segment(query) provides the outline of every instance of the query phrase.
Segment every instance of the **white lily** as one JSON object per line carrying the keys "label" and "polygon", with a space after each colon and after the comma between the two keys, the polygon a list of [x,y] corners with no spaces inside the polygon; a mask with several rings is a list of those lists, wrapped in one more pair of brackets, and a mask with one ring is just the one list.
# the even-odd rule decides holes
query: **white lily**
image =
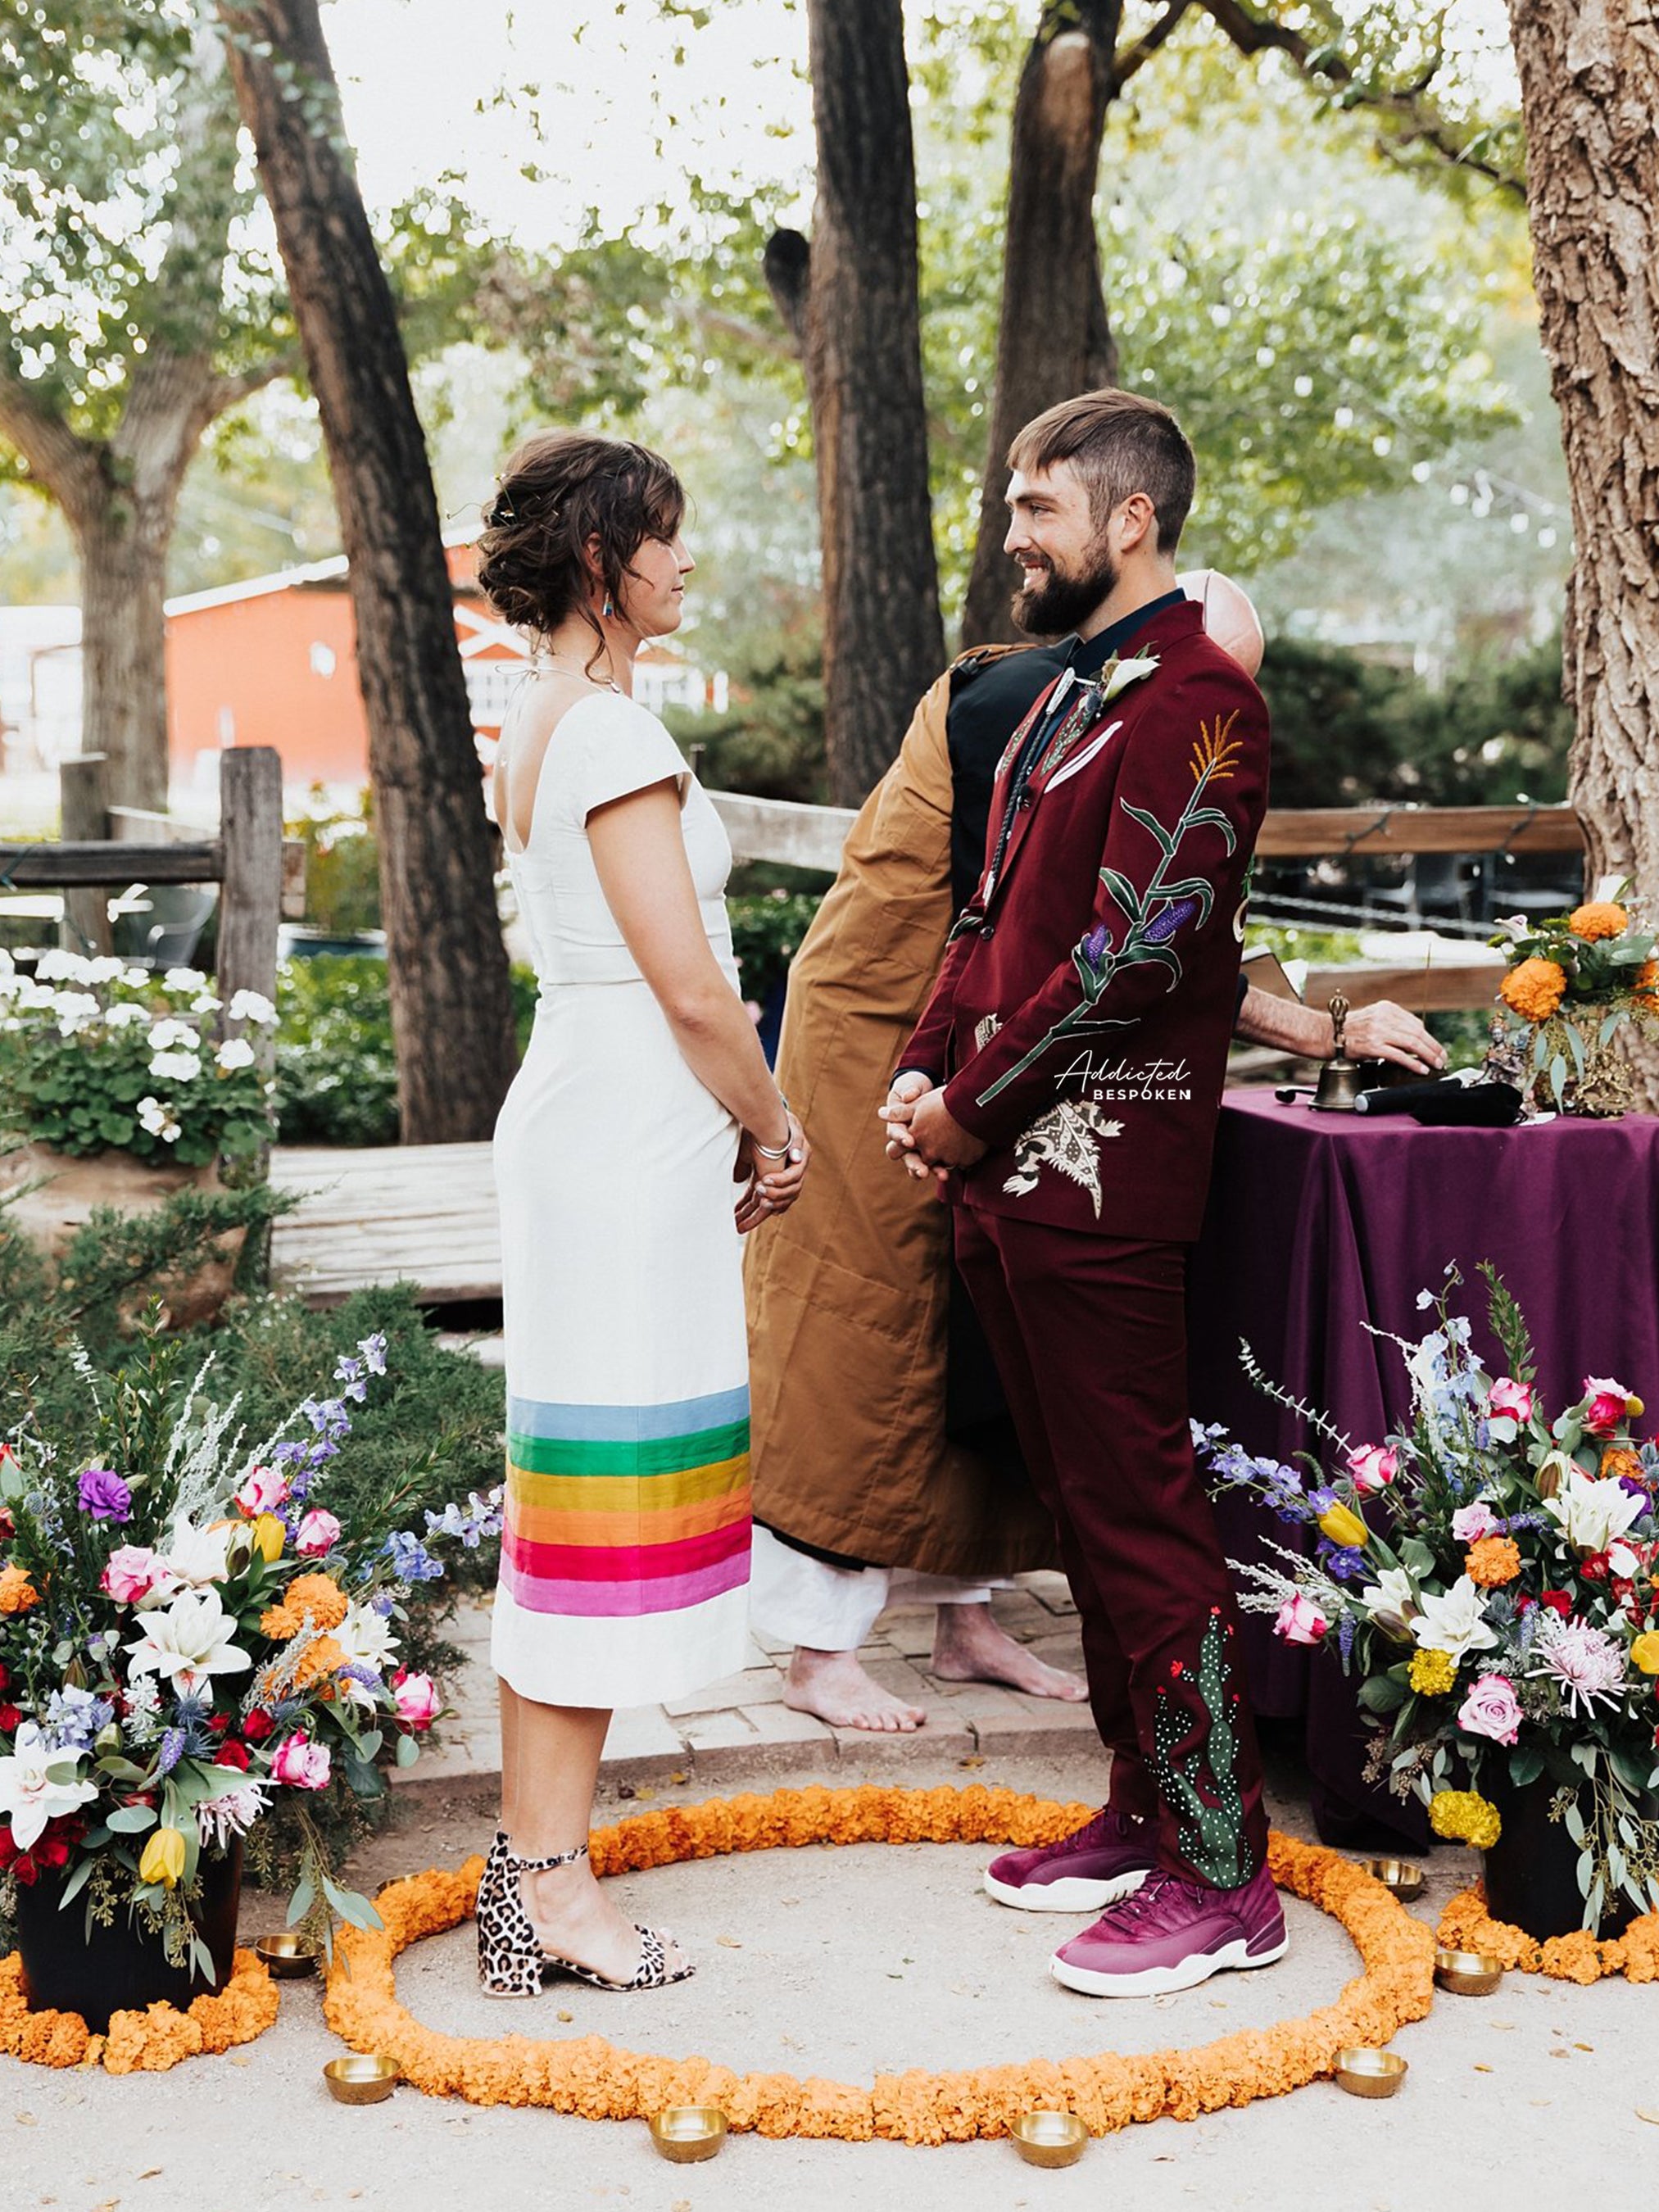
{"label": "white lily", "polygon": [[[98,1785],[75,1774],[82,1754],[49,1748],[34,1722],[25,1722],[17,1729],[11,1754],[0,1759],[0,1814],[9,1820],[14,1844],[27,1852],[40,1836],[51,1820],[72,1812],[98,1795]],[[70,1780],[53,1779],[54,1771],[60,1778],[68,1768],[74,1777]]]}
{"label": "white lily", "polygon": [[1469,1651],[1492,1647],[1500,1640],[1485,1616],[1483,1592],[1467,1574],[1443,1595],[1423,1593],[1418,1599],[1419,1612],[1409,1626],[1419,1649],[1442,1650],[1456,1659]]}
{"label": "white lily", "polygon": [[198,1586],[223,1580],[228,1573],[228,1547],[235,1528],[229,1522],[216,1527],[198,1528],[186,1516],[176,1520],[161,1550],[162,1559],[177,1583]]}
{"label": "white lily", "polygon": [[1131,684],[1154,673],[1160,664],[1156,657],[1144,656],[1115,660],[1105,672],[1102,696],[1103,703],[1110,702]]}
{"label": "white lily", "polygon": [[1558,1522],[1568,1543],[1583,1553],[1604,1553],[1646,1510],[1646,1498],[1626,1491],[1616,1477],[1602,1479],[1588,1475],[1573,1462],[1564,1466],[1559,1489],[1544,1502],[1544,1510]]}
{"label": "white lily", "polygon": [[1408,1621],[1419,1607],[1417,1591],[1409,1572],[1401,1568],[1379,1569],[1377,1582],[1361,1588],[1358,1601],[1373,1613],[1384,1610],[1395,1613]]}
{"label": "white lily", "polygon": [[132,1655],[130,1674],[164,1674],[179,1697],[192,1697],[207,1686],[214,1675],[244,1672],[252,1666],[252,1656],[234,1645],[238,1623],[223,1607],[216,1590],[210,1588],[181,1591],[165,1607],[141,1614],[142,1633],[125,1648]]}

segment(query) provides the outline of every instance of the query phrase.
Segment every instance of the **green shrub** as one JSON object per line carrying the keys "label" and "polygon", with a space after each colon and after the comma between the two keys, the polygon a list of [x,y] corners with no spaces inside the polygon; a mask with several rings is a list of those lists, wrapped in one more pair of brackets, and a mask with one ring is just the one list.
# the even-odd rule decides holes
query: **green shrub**
{"label": "green shrub", "polygon": [[782,979],[821,902],[817,894],[793,894],[776,890],[758,896],[732,898],[728,902],[735,951],[739,967],[740,987],[745,999],[764,1005],[774,987]]}
{"label": "green shrub", "polygon": [[381,927],[378,865],[378,839],[373,826],[373,789],[365,786],[356,810],[340,810],[331,805],[322,785],[314,785],[307,812],[285,824],[285,835],[302,841],[306,849],[306,921],[336,936]]}

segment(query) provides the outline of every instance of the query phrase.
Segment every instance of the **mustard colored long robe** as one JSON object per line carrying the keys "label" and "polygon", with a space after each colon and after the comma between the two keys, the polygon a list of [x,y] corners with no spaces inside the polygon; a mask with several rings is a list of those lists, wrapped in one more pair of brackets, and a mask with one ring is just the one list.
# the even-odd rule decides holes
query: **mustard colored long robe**
{"label": "mustard colored long robe", "polygon": [[877,1109],[933,984],[951,921],[950,856],[952,781],[945,726],[951,686],[947,673],[923,696],[893,766],[866,802],[848,836],[842,866],[793,963],[778,1064],[779,1081],[809,1133],[814,1156],[803,1196],[783,1218],[748,1239],[746,1279],[750,1335],[751,1466],[757,1518],[814,1547],[870,1563],[962,1577],[1007,1574],[1050,1562],[1053,1525],[1026,1485],[945,1436],[949,1218],[933,1190],[885,1158]]}

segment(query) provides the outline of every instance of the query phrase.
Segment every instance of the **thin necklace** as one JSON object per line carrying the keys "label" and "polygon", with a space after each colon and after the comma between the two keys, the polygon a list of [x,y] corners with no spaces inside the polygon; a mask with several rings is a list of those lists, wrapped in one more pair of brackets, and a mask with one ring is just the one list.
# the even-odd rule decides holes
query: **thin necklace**
{"label": "thin necklace", "polygon": [[579,671],[566,665],[562,665],[550,655],[546,655],[539,663],[532,662],[531,671],[533,675],[540,676],[555,670],[575,675],[595,689],[605,689],[620,694],[621,687],[612,678],[597,678],[590,675],[585,666]]}

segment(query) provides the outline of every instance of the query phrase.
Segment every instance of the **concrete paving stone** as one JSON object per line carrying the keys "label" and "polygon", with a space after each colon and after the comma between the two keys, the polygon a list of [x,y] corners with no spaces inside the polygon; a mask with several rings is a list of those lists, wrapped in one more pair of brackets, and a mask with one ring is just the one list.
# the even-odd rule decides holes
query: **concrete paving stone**
{"label": "concrete paving stone", "polygon": [[775,1702],[744,1707],[742,1713],[761,1739],[770,1743],[811,1743],[832,1753],[835,1741],[832,1730],[816,1717]]}
{"label": "concrete paving stone", "polygon": [[750,1628],[751,1639],[763,1653],[770,1656],[787,1659],[793,1647],[790,1641],[779,1639],[759,1628]]}
{"label": "concrete paving stone", "polygon": [[731,1710],[688,1717],[679,1724],[684,1743],[693,1753],[745,1746],[757,1741],[757,1730],[741,1712]]}
{"label": "concrete paving stone", "polygon": [[665,1705],[663,1709],[672,1718],[682,1718],[695,1715],[757,1705],[782,1698],[783,1674],[768,1664],[717,1682],[688,1697]]}
{"label": "concrete paving stone", "polygon": [[683,1755],[686,1747],[684,1735],[666,1717],[660,1706],[652,1705],[619,1710],[613,1714],[605,1746],[604,1764],[606,1769],[619,1762],[661,1758],[672,1759]]}
{"label": "concrete paving stone", "polygon": [[975,1719],[972,1724],[977,1749],[988,1757],[1066,1757],[1102,1749],[1091,1716],[1085,1705],[1049,1705],[1041,1717],[992,1714]]}
{"label": "concrete paving stone", "polygon": [[926,1705],[931,1694],[930,1686],[918,1668],[907,1660],[895,1655],[881,1656],[860,1654],[870,1678],[894,1695],[914,1704]]}
{"label": "concrete paving stone", "polygon": [[841,1760],[850,1770],[846,1780],[856,1783],[864,1769],[871,1770],[872,1778],[891,1781],[896,1778],[890,1771],[921,1762],[958,1761],[978,1757],[978,1747],[973,1733],[957,1721],[948,1707],[935,1705],[924,1726],[913,1733],[890,1733],[837,1729],[833,1731]]}
{"label": "concrete paving stone", "polygon": [[1069,1614],[1076,1611],[1066,1576],[1056,1571],[1036,1571],[1016,1578],[1018,1587],[1033,1595],[1052,1613]]}
{"label": "concrete paving stone", "polygon": [[1032,1704],[1039,1705],[1047,1701],[1028,1701],[1005,1687],[980,1681],[960,1683],[939,1680],[929,1676],[927,1684],[929,1703],[943,1700],[957,1723],[970,1723],[981,1716],[1027,1714]]}
{"label": "concrete paving stone", "polygon": [[884,1616],[880,1625],[882,1637],[890,1650],[897,1656],[907,1658],[925,1657],[931,1654],[934,1639],[935,1622],[932,1610],[926,1613]]}

